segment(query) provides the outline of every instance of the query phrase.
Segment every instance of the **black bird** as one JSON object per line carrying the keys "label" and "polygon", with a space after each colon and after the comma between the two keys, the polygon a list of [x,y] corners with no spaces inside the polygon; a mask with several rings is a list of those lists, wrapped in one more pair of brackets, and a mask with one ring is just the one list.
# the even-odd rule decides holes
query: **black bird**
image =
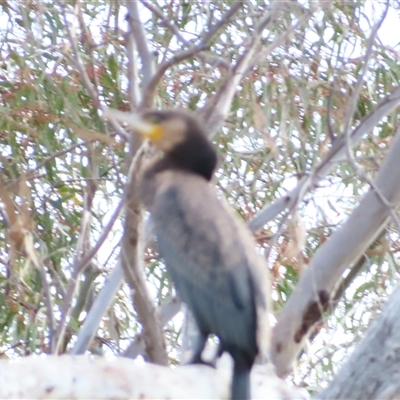
{"label": "black bird", "polygon": [[127,123],[142,135],[148,138],[154,146],[163,152],[163,156],[151,160],[142,172],[139,189],[142,201],[152,215],[159,252],[175,285],[178,294],[191,310],[200,332],[200,336],[192,362],[202,362],[201,356],[209,334],[215,334],[220,340],[220,353],[227,351],[235,361],[231,390],[231,399],[250,399],[250,372],[257,355],[266,356],[269,339],[269,325],[267,311],[268,279],[266,266],[262,258],[255,253],[255,243],[250,232],[217,197],[215,189],[209,184],[217,164],[216,150],[208,139],[200,122],[188,113],[180,111],[150,111],[143,113],[140,117],[114,111],[107,115]]}

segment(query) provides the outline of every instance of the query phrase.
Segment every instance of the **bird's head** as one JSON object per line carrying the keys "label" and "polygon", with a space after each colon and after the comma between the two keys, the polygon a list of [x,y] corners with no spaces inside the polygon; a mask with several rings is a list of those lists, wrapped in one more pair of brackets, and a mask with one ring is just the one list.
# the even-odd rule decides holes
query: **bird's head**
{"label": "bird's head", "polygon": [[182,111],[168,110],[152,110],[144,112],[140,114],[127,113],[116,110],[108,109],[106,112],[106,118],[115,119],[126,124],[144,138],[149,140],[152,144],[160,150],[166,153],[170,153],[186,141],[190,140],[192,136],[196,136],[200,135],[205,137],[202,127],[194,116]]}
{"label": "bird's head", "polygon": [[198,174],[210,181],[217,163],[217,155],[213,146],[206,136],[202,126],[195,117],[185,111],[167,110],[154,110],[146,111],[141,114],[134,114],[108,109],[105,114],[105,117],[117,120],[126,124],[136,132],[148,140],[157,148],[166,154],[166,159],[177,168]]}

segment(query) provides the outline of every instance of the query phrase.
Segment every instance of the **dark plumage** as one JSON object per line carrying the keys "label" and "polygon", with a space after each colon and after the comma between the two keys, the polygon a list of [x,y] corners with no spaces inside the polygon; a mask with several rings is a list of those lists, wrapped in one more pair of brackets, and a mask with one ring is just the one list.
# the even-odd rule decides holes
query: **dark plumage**
{"label": "dark plumage", "polygon": [[250,398],[250,372],[258,352],[265,356],[269,330],[267,311],[267,288],[266,267],[263,261],[255,252],[255,244],[246,227],[235,218],[222,202],[218,200],[215,190],[209,183],[217,163],[216,151],[205,135],[199,122],[187,113],[172,111],[150,111],[141,116],[150,124],[146,133],[143,125],[139,130],[151,139],[154,145],[164,152],[164,156],[151,161],[143,171],[140,186],[141,198],[152,215],[160,254],[163,258],[180,297],[192,311],[200,332],[200,339],[196,349],[193,362],[201,362],[201,355],[209,333],[217,335],[220,341],[220,349],[229,353],[234,361],[231,398],[241,400]]}

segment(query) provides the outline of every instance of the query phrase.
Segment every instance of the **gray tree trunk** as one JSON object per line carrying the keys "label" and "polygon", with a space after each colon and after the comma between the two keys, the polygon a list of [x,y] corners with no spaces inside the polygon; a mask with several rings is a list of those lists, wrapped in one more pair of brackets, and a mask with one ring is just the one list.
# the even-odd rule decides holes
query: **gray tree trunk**
{"label": "gray tree trunk", "polygon": [[359,400],[374,399],[400,399],[400,284],[390,297],[381,314],[371,326],[364,339],[334,379],[330,386],[318,395],[317,399],[346,399]]}

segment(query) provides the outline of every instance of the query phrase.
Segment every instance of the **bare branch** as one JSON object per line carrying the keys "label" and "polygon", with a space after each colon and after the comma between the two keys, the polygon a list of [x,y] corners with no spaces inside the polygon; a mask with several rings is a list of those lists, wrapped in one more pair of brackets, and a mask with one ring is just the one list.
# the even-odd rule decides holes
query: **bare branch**
{"label": "bare branch", "polygon": [[[313,324],[321,318],[321,312],[327,309],[333,293],[345,269],[359,257],[382,230],[391,212],[372,188],[366,195],[345,223],[325,242],[317,250],[308,267],[302,275],[300,281],[285,306],[273,330],[271,352],[272,350],[272,359],[280,376],[284,376],[289,372],[292,363],[298,354]],[[400,204],[400,188],[397,175],[391,172],[400,170],[400,128],[383,164],[380,169],[374,183],[395,208]]]}
{"label": "bare branch", "polygon": [[39,271],[41,278],[42,285],[44,292],[44,298],[46,307],[46,311],[47,319],[49,327],[49,348],[52,349],[54,341],[55,325],[55,321],[53,309],[53,303],[51,295],[51,289],[50,285],[47,280],[46,271],[43,263],[41,259]]}
{"label": "bare branch", "polygon": [[330,136],[331,143],[333,143],[336,137],[336,136],[333,131],[331,118],[331,114],[332,100],[334,92],[334,83],[332,82],[331,84],[329,98],[328,96],[327,109],[327,113],[326,117],[327,121],[327,127],[329,138]]}
{"label": "bare branch", "polygon": [[350,127],[353,120],[354,114],[359,97],[360,92],[363,84],[364,78],[369,68],[369,63],[372,53],[373,47],[377,33],[386,17],[389,8],[389,4],[387,2],[386,8],[380,20],[373,29],[369,38],[367,47],[363,62],[363,66],[362,70],[359,75],[355,86],[353,92],[352,97],[349,103],[349,106],[345,121],[343,135],[345,135],[347,139],[347,144],[346,149],[348,149],[348,155],[349,159],[352,159],[350,148]]}
{"label": "bare branch", "polygon": [[98,295],[85,320],[80,330],[75,344],[70,354],[84,354],[91,342],[99,326],[101,319],[113,301],[116,293],[120,286],[123,280],[123,271],[120,262],[110,274],[107,281]]}
{"label": "bare branch", "polygon": [[202,51],[195,55],[195,56],[204,63],[209,63],[212,67],[216,68],[220,68],[229,71],[232,67],[231,63],[221,57],[211,55],[203,51]]}
{"label": "bare branch", "polygon": [[[261,36],[261,30],[253,35],[249,45],[245,50],[230,74],[226,76],[224,81],[213,98],[204,108],[204,120],[207,121],[207,131],[211,135],[219,129],[223,122],[229,110],[232,99],[236,91],[237,85],[243,78],[250,66],[251,61],[256,53]],[[273,18],[271,14],[264,18],[264,23],[261,25],[265,25]]]}
{"label": "bare branch", "polygon": [[[121,253],[121,264],[125,278],[132,291],[133,304],[143,328],[143,333],[146,345],[146,355],[149,361],[161,364],[167,364],[168,360],[162,328],[157,311],[149,292],[144,274],[142,258],[142,249],[140,237],[140,230],[142,219],[140,203],[135,189],[136,183],[135,173],[143,155],[143,147],[139,148],[141,141],[135,136],[130,136],[129,154],[130,164],[125,192],[127,207]],[[142,64],[142,81],[143,89],[147,94],[147,87],[154,74],[153,69],[153,56],[149,50],[143,26],[140,20],[137,2],[126,1],[126,6],[129,11],[128,20],[130,27],[128,46],[129,50],[129,63],[128,68],[130,103],[131,107],[138,107],[139,95],[133,41],[135,41]],[[115,280],[111,293],[120,284]],[[116,124],[115,120],[111,118],[111,123]]]}
{"label": "bare branch", "polygon": [[[360,256],[356,262],[350,267],[348,272],[344,278],[340,280],[340,283],[336,287],[331,299],[329,306],[328,313],[333,316],[335,310],[346,291],[350,286],[358,275],[363,267],[367,266],[367,262],[369,262],[369,258],[367,254],[371,248],[372,252],[374,248],[383,238],[387,229],[383,229],[378,236],[377,234],[377,239],[372,243],[367,251]],[[319,329],[314,329],[312,333],[309,338],[309,341],[312,342],[318,335],[322,331]],[[303,348],[301,352],[298,357],[299,360],[304,352]],[[322,319],[317,322],[321,322]]]}
{"label": "bare branch", "polygon": [[[80,330],[74,347],[71,354],[84,354],[88,348],[99,327],[101,319],[112,302],[116,293],[123,281],[124,275],[120,261],[115,267],[97,297],[84,322]],[[141,354],[145,349],[143,335],[139,334],[138,338],[135,338],[124,354],[124,355],[133,359],[133,354]],[[144,243],[147,244],[152,233],[152,225],[151,220],[147,220],[145,225],[144,232]],[[161,319],[163,322],[163,312],[161,309],[160,314]]]}
{"label": "bare branch", "polygon": [[141,234],[142,216],[140,201],[138,197],[136,184],[138,167],[144,154],[144,146],[136,152],[132,143],[130,151],[133,159],[129,169],[127,183],[125,191],[127,206],[127,213],[124,226],[124,232],[121,251],[121,263],[124,273],[125,278],[132,291],[132,298],[134,307],[138,315],[138,320],[142,324],[146,350],[146,357],[151,362],[164,365],[168,364],[168,359],[161,321],[153,300],[148,288],[144,272],[143,259],[143,238]]}
{"label": "bare branch", "polygon": [[154,68],[153,55],[149,49],[145,34],[144,28],[140,18],[138,6],[138,1],[133,1],[127,0],[125,4],[128,10],[129,14],[127,17],[128,22],[130,26],[130,31],[129,35],[135,40],[137,48],[142,64],[141,73],[143,81],[143,88],[147,87],[154,74]]}
{"label": "bare branch", "polygon": [[[250,229],[255,232],[261,229],[265,224],[287,208],[291,208],[294,203],[302,200],[302,195],[315,188],[318,184],[332,169],[337,163],[345,158],[346,154],[346,139],[343,135],[336,138],[331,149],[319,166],[312,171],[310,176],[303,177],[292,191],[263,208],[249,223]],[[354,146],[364,135],[372,130],[379,122],[383,118],[395,108],[400,102],[400,85],[394,91],[380,102],[374,111],[367,115],[353,131],[350,138],[351,146]]]}
{"label": "bare branch", "polygon": [[85,308],[85,312],[91,302],[90,300],[93,293],[94,288],[94,282],[97,277],[101,274],[101,269],[96,266],[92,261],[83,271],[82,274],[84,279],[79,286],[78,293],[75,300],[75,303],[70,315],[73,320],[77,321],[81,313]]}
{"label": "bare branch", "polygon": [[240,1],[235,1],[232,6],[221,18],[217,23],[211,26],[209,26],[207,30],[202,36],[201,42],[206,43],[208,43],[221,28],[229,23],[234,15],[245,3],[243,0],[238,0]]}
{"label": "bare branch", "polygon": [[[82,5],[79,1],[75,3],[76,16],[78,20],[80,29],[83,34],[82,36],[86,39],[82,41],[82,46],[90,64],[90,69],[94,72],[95,70],[95,63],[93,55],[93,50],[96,46],[93,40],[93,36],[84,20]],[[91,80],[92,86],[96,94],[96,98],[99,99],[99,85],[97,73],[92,73]],[[75,56],[80,57],[76,51]]]}
{"label": "bare branch", "polygon": [[67,17],[67,13],[66,6],[63,1],[60,1],[60,4],[65,25],[73,52],[73,57],[74,63],[78,70],[83,84],[88,92],[95,106],[101,108],[101,105],[98,94],[95,87],[92,83],[85,69],[81,59],[79,55],[79,50],[77,45],[76,36],[73,32]]}
{"label": "bare branch", "polygon": [[[94,106],[103,111],[103,106],[100,101],[98,93],[95,86],[92,84],[80,57],[80,55],[75,36],[69,23],[67,16],[66,6],[63,1],[60,1],[64,22],[67,30],[68,35],[73,52],[73,62],[78,70],[79,71],[82,82],[83,85],[88,92],[93,102]],[[115,120],[111,120],[110,122],[115,130],[119,135],[125,139],[129,136],[121,126]],[[69,56],[66,54],[67,58]]]}
{"label": "bare branch", "polygon": [[55,334],[56,341],[55,346],[52,352],[58,355],[65,331],[67,318],[71,309],[72,301],[78,282],[79,275],[96,254],[104,242],[112,228],[119,215],[123,205],[123,201],[121,201],[114,212],[111,218],[94,247],[90,250],[80,259],[74,261],[74,266],[70,269],[74,272],[71,277],[71,282],[68,288],[64,301],[61,318]]}
{"label": "bare branch", "polygon": [[190,45],[189,44],[181,34],[174,24],[172,24],[164,15],[162,11],[156,6],[150,3],[146,0],[140,0],[141,3],[150,11],[159,18],[161,19],[163,25],[164,25],[170,30],[172,34],[176,36],[179,41],[183,44],[188,47]]}
{"label": "bare branch", "polygon": [[[257,53],[259,48],[262,32],[270,22],[274,20],[280,8],[279,2],[272,4],[270,13],[261,20],[251,39],[249,44],[233,69],[231,73],[227,74],[224,81],[221,85],[216,94],[206,105],[203,110],[203,115],[206,122],[207,120],[207,130],[211,136],[219,129],[223,123],[229,110],[232,99],[236,91],[236,87],[243,78],[250,70],[258,59]],[[288,36],[285,34],[267,48],[266,51],[270,52],[286,40]],[[309,18],[312,12],[311,10],[306,12],[289,32],[291,33],[297,25],[304,24]]]}
{"label": "bare branch", "polygon": [[350,103],[350,107],[347,114],[343,135],[346,137],[346,145],[345,147],[347,156],[347,160],[353,169],[356,175],[367,182],[375,191],[383,203],[389,208],[393,222],[397,225],[397,229],[400,233],[400,225],[397,216],[387,200],[373,182],[357,164],[351,152],[350,139],[350,133],[349,128],[354,115],[355,109],[359,98],[359,94],[361,90],[365,76],[368,70],[369,61],[372,54],[373,45],[378,31],[386,17],[389,7],[389,2],[386,3],[386,8],[379,22],[375,26],[370,36],[363,64],[363,68],[358,78]]}
{"label": "bare branch", "polygon": [[142,107],[146,108],[151,106],[153,102],[154,94],[156,88],[160,80],[168,69],[172,66],[182,61],[195,55],[208,47],[209,43],[213,37],[219,30],[223,26],[229,23],[231,19],[238,9],[243,5],[243,1],[236,1],[226,13],[217,23],[212,26],[202,35],[199,43],[183,51],[176,54],[169,60],[160,65],[146,88],[144,95]]}
{"label": "bare branch", "polygon": [[[0,366],[1,372],[0,398],[5,399],[27,398],[40,399],[48,398],[57,399],[86,398],[102,400],[115,399],[186,399],[190,397],[200,399],[211,399],[220,400],[228,398],[230,378],[230,371],[226,368],[213,369],[203,365],[194,365],[181,367],[173,369],[149,363],[139,365],[134,361],[124,358],[113,360],[102,357],[91,359],[84,356],[66,356],[60,357],[51,356],[45,357],[24,357],[17,361],[13,360],[0,359]],[[256,366],[252,373],[252,392],[254,398],[292,399],[303,400],[305,396],[276,377],[271,366],[262,367]],[[30,377],[24,380],[20,377]]]}
{"label": "bare branch", "polygon": [[[85,191],[84,192],[84,203],[83,210],[81,213],[82,219],[81,217],[80,231],[77,242],[75,252],[75,261],[85,254],[89,246],[91,229],[92,215],[92,208],[93,200],[97,189],[97,185],[94,180],[89,180]],[[72,308],[72,300],[78,280],[78,277],[80,273],[80,269],[74,268],[72,275],[73,278],[67,292],[66,298],[64,298],[63,311],[64,317],[69,316]],[[60,336],[56,336],[57,340],[54,344],[52,352],[57,348],[56,352],[64,352],[67,342],[66,337],[63,336],[65,331],[60,322],[58,333],[60,332]],[[96,168],[93,161],[90,164],[92,168]],[[63,343],[62,348],[60,348],[62,340]],[[71,294],[71,298],[67,297]]]}
{"label": "bare branch", "polygon": [[[157,311],[160,317],[161,323],[164,326],[172,319],[177,315],[181,308],[181,303],[178,298],[174,298],[169,301],[161,306]],[[141,354],[145,353],[145,341],[144,337],[142,333],[138,334],[132,342],[128,347],[123,353],[122,356],[134,359]]]}
{"label": "bare branch", "polygon": [[284,34],[275,39],[269,46],[255,55],[249,64],[249,69],[253,68],[257,64],[263,60],[269,55],[271,54],[273,50],[282,45],[286,42],[293,33],[308,22],[312,14],[312,11],[307,11],[298,19],[296,23],[289,27]]}
{"label": "bare branch", "polygon": [[138,106],[140,101],[139,78],[137,69],[136,48],[134,39],[132,34],[127,34],[127,51],[128,63],[127,68],[128,88],[128,92],[129,102],[131,110],[135,110]]}

